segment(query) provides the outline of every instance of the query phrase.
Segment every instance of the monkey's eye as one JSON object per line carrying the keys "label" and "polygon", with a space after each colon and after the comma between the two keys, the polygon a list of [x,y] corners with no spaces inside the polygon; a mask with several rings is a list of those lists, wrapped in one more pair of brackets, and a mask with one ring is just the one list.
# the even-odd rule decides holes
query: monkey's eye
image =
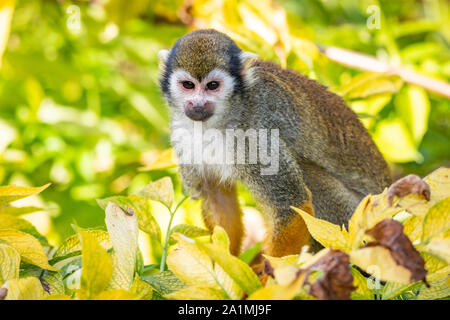
{"label": "monkey's eye", "polygon": [[184,88],[189,89],[193,89],[195,86],[193,82],[189,81],[183,81],[182,84]]}
{"label": "monkey's eye", "polygon": [[219,87],[219,83],[216,81],[212,81],[208,83],[207,83],[206,87],[208,88],[206,89],[213,90],[214,90],[218,88]]}

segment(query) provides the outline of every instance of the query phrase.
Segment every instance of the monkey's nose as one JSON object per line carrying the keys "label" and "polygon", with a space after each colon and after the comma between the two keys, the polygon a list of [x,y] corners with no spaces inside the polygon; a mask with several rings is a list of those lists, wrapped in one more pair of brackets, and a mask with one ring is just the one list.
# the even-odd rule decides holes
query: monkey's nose
{"label": "monkey's nose", "polygon": [[185,114],[190,118],[193,120],[198,121],[205,121],[210,118],[213,114],[213,108],[212,104],[206,103],[204,104],[200,104],[194,105],[190,104],[185,107]]}
{"label": "monkey's nose", "polygon": [[193,108],[194,112],[199,113],[203,112],[204,110],[204,106],[202,105],[195,105]]}

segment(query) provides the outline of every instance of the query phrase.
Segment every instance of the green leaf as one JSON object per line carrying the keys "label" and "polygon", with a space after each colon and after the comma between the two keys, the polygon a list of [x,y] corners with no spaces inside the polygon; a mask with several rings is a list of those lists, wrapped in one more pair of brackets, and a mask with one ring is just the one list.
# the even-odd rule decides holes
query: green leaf
{"label": "green leaf", "polygon": [[354,281],[354,285],[356,288],[356,290],[352,292],[352,299],[354,299],[354,296],[357,295],[357,300],[373,300],[374,298],[374,291],[370,289],[369,289],[367,284],[368,278],[367,278],[360,273],[356,268],[352,267],[351,270],[353,277]]}
{"label": "green leaf", "polygon": [[245,262],[245,263],[250,264],[256,256],[260,253],[262,246],[262,242],[257,242],[256,244],[251,247],[247,249],[239,255],[239,259],[240,259]]}
{"label": "green leaf", "polygon": [[18,207],[8,206],[10,205],[3,207],[0,208],[0,215],[3,214],[7,214],[11,215],[16,216],[22,215],[44,210],[43,208],[31,206]]}
{"label": "green leaf", "polygon": [[423,285],[423,282],[417,282],[409,284],[404,284],[393,282],[387,282],[382,291],[381,290],[382,298],[383,300],[387,300],[395,298],[404,293],[408,291],[414,290]]}
{"label": "green leaf", "polygon": [[40,187],[30,187],[8,186],[0,186],[0,207],[2,207],[9,203],[29,196],[37,194],[41,192],[47,188],[50,184],[50,183]]}
{"label": "green leaf", "polygon": [[81,287],[78,293],[79,297],[83,299],[92,299],[101,292],[105,290],[111,281],[113,271],[112,260],[109,254],[102,248],[97,240],[91,233],[78,229],[78,232],[81,237],[82,249],[82,266],[81,281],[80,283]]}
{"label": "green leaf", "polygon": [[[78,233],[67,238],[61,245],[53,255],[53,259],[70,255],[76,252],[81,252],[82,247]],[[89,233],[97,240],[103,249],[108,250],[112,248],[111,242],[109,238],[109,234],[105,231],[99,230],[83,230],[84,232]]]}
{"label": "green leaf", "polygon": [[111,283],[111,288],[116,289],[123,289],[128,290],[131,286],[133,282],[138,246],[138,225],[136,215],[132,212],[127,211],[119,206],[110,202],[106,208],[106,215],[105,220],[106,224],[114,250],[114,270]]}
{"label": "green leaf", "polygon": [[44,287],[45,291],[52,295],[64,295],[65,291],[62,275],[58,272],[44,271],[44,273],[40,278],[41,282]]}
{"label": "green leaf", "polygon": [[162,272],[140,277],[145,281],[151,285],[154,289],[162,295],[168,294],[173,292],[178,291],[186,287],[186,284],[176,277],[172,271],[168,270]]}
{"label": "green leaf", "polygon": [[172,228],[170,232],[170,236],[175,233],[179,233],[185,235],[186,237],[193,238],[210,235],[210,231],[202,228],[197,227],[192,225],[184,224],[178,224]]}
{"label": "green leaf", "polygon": [[20,256],[16,249],[11,246],[4,244],[0,244],[0,287],[5,282],[11,279],[19,278]]}
{"label": "green leaf", "polygon": [[40,267],[44,269],[55,271],[60,271],[52,266],[48,263],[47,257],[41,245],[37,239],[30,235],[26,233],[20,231],[9,229],[2,229],[0,232],[0,240],[6,241],[10,245],[16,249],[19,253],[23,261]]}
{"label": "green leaf", "polygon": [[443,298],[450,296],[450,277],[448,274],[436,280],[429,283],[430,287],[422,286],[419,294],[417,298],[419,300],[433,300]]}
{"label": "green leaf", "polygon": [[174,198],[174,193],[172,181],[170,177],[165,177],[156,181],[152,182],[138,192],[136,194],[151,200],[158,201],[162,203],[169,208],[171,208],[173,204]]}

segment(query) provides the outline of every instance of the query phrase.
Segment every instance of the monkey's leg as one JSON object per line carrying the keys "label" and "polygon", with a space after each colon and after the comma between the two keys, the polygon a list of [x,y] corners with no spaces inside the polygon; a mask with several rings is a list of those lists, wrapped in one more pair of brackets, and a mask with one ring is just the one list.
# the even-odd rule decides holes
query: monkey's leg
{"label": "monkey's leg", "polygon": [[[274,208],[270,215],[271,219],[269,219],[268,223],[266,239],[264,245],[264,251],[267,255],[280,257],[295,254],[299,254],[303,245],[311,245],[311,238],[304,221],[300,215],[290,208]],[[312,215],[314,215],[310,190],[305,187],[308,197],[305,201],[295,206]]]}
{"label": "monkey's leg", "polygon": [[263,210],[266,216],[267,224],[267,233],[263,248],[265,254],[278,257],[293,254],[298,254],[304,244],[310,244],[310,235],[303,220],[299,214],[289,207],[292,206],[298,207],[313,215],[313,210],[311,193],[304,183],[301,170],[293,159],[286,153],[281,153],[279,161],[279,169],[277,174],[271,175],[261,175],[257,167],[250,168],[248,184],[253,194],[263,206]]}
{"label": "monkey's leg", "polygon": [[223,186],[212,186],[208,184],[203,188],[203,196],[202,211],[205,225],[212,231],[216,225],[223,227],[227,233],[230,239],[230,250],[233,255],[239,255],[244,229],[242,219],[242,212],[238,201],[236,189],[234,185],[230,188]]}

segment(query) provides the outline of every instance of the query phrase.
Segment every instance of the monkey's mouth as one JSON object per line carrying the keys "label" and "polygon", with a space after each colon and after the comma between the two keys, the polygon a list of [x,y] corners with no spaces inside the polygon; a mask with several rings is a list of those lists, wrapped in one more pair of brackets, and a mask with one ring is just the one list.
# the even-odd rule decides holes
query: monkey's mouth
{"label": "monkey's mouth", "polygon": [[214,114],[213,111],[208,108],[203,108],[199,109],[195,108],[186,108],[185,111],[186,116],[195,121],[205,121],[207,120]]}

